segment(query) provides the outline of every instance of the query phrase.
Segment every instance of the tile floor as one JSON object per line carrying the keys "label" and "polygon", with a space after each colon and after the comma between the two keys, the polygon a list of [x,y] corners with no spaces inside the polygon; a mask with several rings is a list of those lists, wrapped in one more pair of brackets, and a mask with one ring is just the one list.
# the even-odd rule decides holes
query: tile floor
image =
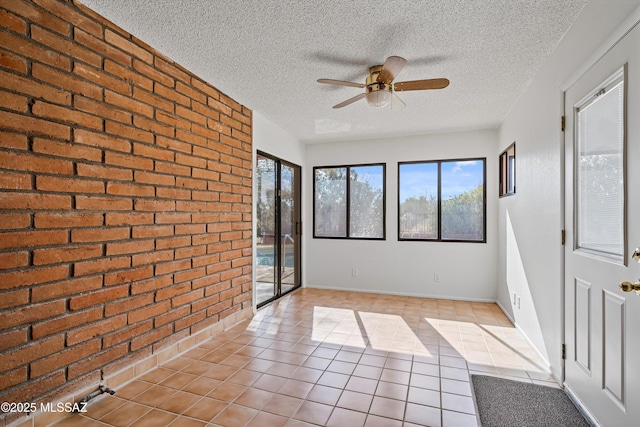
{"label": "tile floor", "polygon": [[365,426],[477,426],[469,379],[470,373],[480,373],[557,386],[525,339],[494,304],[309,289],[301,289],[260,310],[254,318],[234,327],[120,388],[114,396],[103,395],[90,404],[86,414],[75,414],[55,426],[170,426],[174,427],[227,426],[292,427],[317,425],[358,427]]}

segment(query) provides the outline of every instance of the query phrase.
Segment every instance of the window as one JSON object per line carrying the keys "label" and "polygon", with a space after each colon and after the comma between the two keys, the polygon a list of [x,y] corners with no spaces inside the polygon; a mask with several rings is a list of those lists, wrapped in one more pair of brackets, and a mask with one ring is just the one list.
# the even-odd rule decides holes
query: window
{"label": "window", "polygon": [[515,194],[516,190],[515,183],[515,141],[500,155],[499,160],[500,164],[499,179],[499,197],[509,196]]}
{"label": "window", "polygon": [[321,167],[314,167],[314,238],[385,239],[385,164],[380,164]]}
{"label": "window", "polygon": [[485,158],[446,160],[398,163],[398,240],[486,242],[486,193],[485,189],[486,173]]}
{"label": "window", "polygon": [[624,72],[621,70],[594,93],[575,108],[576,124],[576,163],[575,167],[577,236],[575,244],[576,249],[619,260],[624,260],[625,232],[625,176],[624,169],[625,105]]}

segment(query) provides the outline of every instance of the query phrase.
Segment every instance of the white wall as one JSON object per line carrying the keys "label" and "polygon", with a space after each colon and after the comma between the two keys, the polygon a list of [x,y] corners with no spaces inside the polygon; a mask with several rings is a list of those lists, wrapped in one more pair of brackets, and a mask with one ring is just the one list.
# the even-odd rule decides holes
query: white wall
{"label": "white wall", "polygon": [[[579,70],[591,61],[594,54],[611,33],[619,30],[620,24],[639,2],[636,1],[590,1],[564,38],[537,73],[524,94],[508,114],[499,130],[499,153],[515,140],[516,144],[516,196],[500,199],[498,206],[498,303],[503,307],[551,366],[553,373],[559,381],[562,377],[561,345],[563,341],[563,248],[561,244],[561,230],[564,226],[563,213],[563,150],[564,138],[560,128],[563,105],[562,90]],[[513,292],[520,296],[520,309],[513,305]]]}
{"label": "white wall", "polygon": [[[483,301],[496,301],[497,231],[497,132],[492,130],[359,141],[311,144],[306,147],[306,169],[303,179],[303,201],[308,208],[304,219],[305,263],[305,286],[312,287]],[[397,163],[403,161],[469,158],[470,157],[487,157],[487,243],[419,242],[399,242],[397,238]],[[314,166],[324,166],[371,163],[386,163],[386,241],[319,239],[313,239],[312,219],[313,193],[312,170]],[[434,282],[434,272],[440,276],[440,282]],[[358,277],[352,275],[352,268],[358,269]]]}

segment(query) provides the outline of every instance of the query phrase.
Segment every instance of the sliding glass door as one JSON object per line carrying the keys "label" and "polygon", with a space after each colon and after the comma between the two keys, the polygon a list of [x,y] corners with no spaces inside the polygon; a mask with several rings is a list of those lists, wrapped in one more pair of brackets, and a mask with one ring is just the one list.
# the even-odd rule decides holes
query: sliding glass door
{"label": "sliding glass door", "polygon": [[276,299],[301,285],[301,273],[300,269],[301,257],[300,243],[301,233],[300,186],[300,167],[264,153],[258,152],[256,168],[257,191],[256,198],[257,202],[256,289],[257,307],[261,306]]}

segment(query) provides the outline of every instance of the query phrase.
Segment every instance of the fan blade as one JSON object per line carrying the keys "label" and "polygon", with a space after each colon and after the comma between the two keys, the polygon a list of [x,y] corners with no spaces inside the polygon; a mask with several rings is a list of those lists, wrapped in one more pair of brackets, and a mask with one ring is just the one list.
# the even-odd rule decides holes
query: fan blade
{"label": "fan blade", "polygon": [[319,83],[336,85],[343,86],[347,86],[360,88],[364,88],[365,84],[351,82],[339,80],[329,79],[318,79],[317,82]]}
{"label": "fan blade", "polygon": [[365,92],[360,94],[353,97],[334,106],[332,107],[335,109],[341,108],[353,103],[365,97],[366,96]]}
{"label": "fan blade", "polygon": [[405,106],[405,103],[394,93],[392,94],[391,105],[391,110],[394,111],[398,111],[402,110]]}
{"label": "fan blade", "polygon": [[390,84],[394,80],[395,76],[400,73],[405,66],[407,61],[403,58],[398,56],[391,56],[386,59],[376,81],[380,82],[384,82],[386,84]]}
{"label": "fan blade", "polygon": [[397,91],[424,90],[437,89],[442,89],[448,86],[450,82],[445,78],[438,78],[436,79],[432,79],[409,81],[401,82],[394,84],[394,90]]}

